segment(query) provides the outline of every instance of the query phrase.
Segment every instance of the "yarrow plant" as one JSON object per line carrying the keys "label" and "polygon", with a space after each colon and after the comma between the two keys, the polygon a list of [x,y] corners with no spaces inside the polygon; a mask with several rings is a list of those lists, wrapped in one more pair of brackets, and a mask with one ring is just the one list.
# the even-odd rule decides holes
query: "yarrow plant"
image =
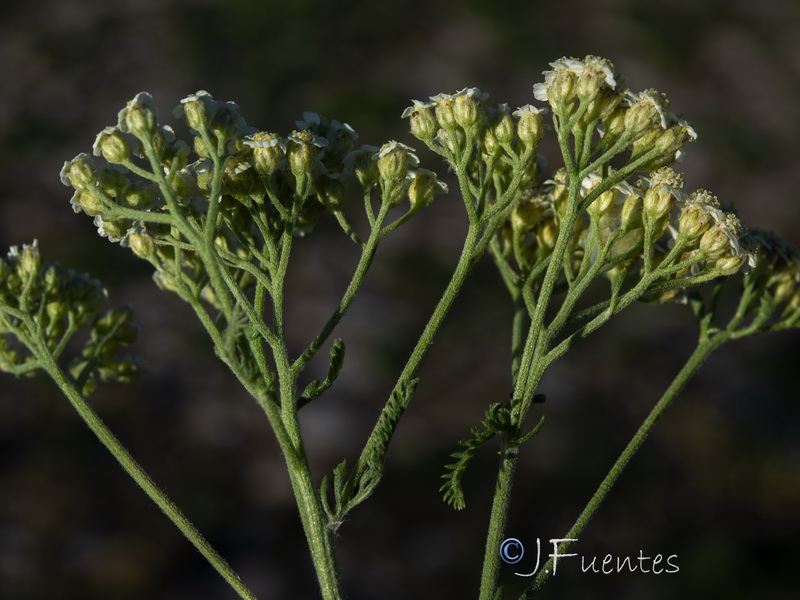
{"label": "yarrow plant", "polygon": [[[323,598],[343,598],[335,556],[335,536],[350,512],[369,497],[379,483],[391,436],[414,394],[418,367],[474,263],[484,254],[490,254],[513,302],[514,317],[509,326],[512,353],[510,401],[492,403],[445,470],[442,492],[445,502],[460,510],[467,502],[460,484],[471,459],[491,438],[499,437],[500,455],[480,586],[481,600],[504,598],[498,579],[500,555],[520,446],[533,439],[545,423],[530,417],[546,399],[537,389],[547,368],[635,301],[685,303],[698,319],[698,345],[564,538],[577,538],[658,418],[712,351],[729,340],[800,325],[800,262],[797,250],[770,233],[746,229],[734,210],[703,189],[688,191],[676,166],[696,132],[656,90],[630,91],[609,61],[591,56],[557,60],[533,88],[533,97],[549,107],[494,105],[477,87],[414,102],[404,113],[412,134],[452,169],[468,220],[462,250],[451,277],[354,464],[343,461],[319,482],[313,478],[297,413],[334,385],[345,358],[345,342],[331,338],[360,288],[381,241],[449,190],[433,171],[422,168],[412,147],[393,140],[380,147],[355,145],[358,135],[349,125],[308,112],[288,136],[247,126],[234,103],[216,101],[204,90],[184,98],[172,113],[189,127],[190,139],[182,140],[160,119],[152,97],[141,92],[119,112],[117,124],[99,132],[91,154],[81,154],[64,164],[60,179],[74,190],[72,209],[93,218],[99,235],[130,250],[153,266],[155,284],[188,302],[212,341],[214,351],[263,410],[281,447]],[[138,361],[117,354],[137,337],[129,307],[97,314],[106,294],[97,281],[42,261],[35,241],[0,262],[0,369],[19,376],[45,371],[129,474],[244,599],[256,596],[124,449],[85,400],[102,379],[128,379],[138,372]],[[285,285],[292,249],[320,218],[333,217],[361,254],[349,284],[321,330],[300,354],[291,356],[286,344]],[[548,116],[561,153],[561,165],[548,174],[537,151]],[[330,358],[327,376],[301,388],[299,382],[311,359],[327,346]],[[90,335],[71,363],[64,363],[70,340],[87,327]],[[727,318],[718,302],[723,288],[733,288],[738,302]],[[531,597],[549,577],[544,567],[520,597]],[[588,289],[606,289],[604,301],[587,305]],[[365,212],[364,232],[353,226],[356,209]],[[360,210],[347,200],[355,193],[363,198]]]}

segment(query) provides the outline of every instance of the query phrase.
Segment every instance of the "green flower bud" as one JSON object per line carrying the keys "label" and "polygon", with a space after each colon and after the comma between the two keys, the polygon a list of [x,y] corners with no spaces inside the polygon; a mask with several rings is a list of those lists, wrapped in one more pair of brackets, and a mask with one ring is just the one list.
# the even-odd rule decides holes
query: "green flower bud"
{"label": "green flower bud", "polygon": [[543,206],[539,203],[531,201],[521,201],[515,206],[510,215],[510,221],[513,231],[517,233],[524,233],[533,230],[538,223],[543,213]]}
{"label": "green flower bud", "polygon": [[19,264],[19,275],[24,280],[30,277],[35,277],[39,272],[41,265],[41,259],[38,247],[38,241],[34,240],[32,244],[28,245],[23,245],[23,248]]}
{"label": "green flower bud", "polygon": [[462,128],[476,132],[480,128],[483,123],[484,118],[481,103],[488,96],[477,88],[466,88],[457,92],[453,98],[453,113],[455,120]]}
{"label": "green flower bud", "polygon": [[54,301],[48,303],[45,307],[46,313],[51,322],[59,321],[66,317],[68,312],[66,303],[62,301]]}
{"label": "green flower bud", "polygon": [[327,208],[334,210],[338,210],[341,206],[345,192],[345,188],[338,176],[328,175],[322,175],[315,182],[317,197],[320,203]]}
{"label": "green flower bud", "polygon": [[408,193],[410,203],[412,211],[429,206],[437,193],[445,193],[449,190],[443,182],[439,181],[435,173],[424,169],[419,169],[411,174],[413,178],[409,186]]}
{"label": "green flower bud", "polygon": [[618,106],[603,121],[604,132],[603,139],[607,145],[612,145],[625,133],[626,127],[625,121],[626,119],[626,108]]}
{"label": "green flower bud", "polygon": [[8,265],[4,259],[0,257],[0,283],[2,283],[10,273],[10,269]]}
{"label": "green flower bud", "polygon": [[358,180],[364,190],[369,189],[376,184],[380,176],[377,165],[377,157],[379,150],[376,146],[365,145],[362,148],[352,151],[346,156],[344,161],[346,170],[352,173]]}
{"label": "green flower bud", "polygon": [[742,255],[737,255],[735,256],[725,256],[717,260],[713,265],[713,269],[721,271],[720,275],[725,276],[729,276],[737,273],[746,262],[746,256]]}
{"label": "green flower bud", "polygon": [[326,138],[319,138],[306,129],[302,131],[294,131],[287,140],[286,151],[286,157],[291,173],[295,176],[298,190],[306,189],[307,182],[310,182],[313,169],[323,148],[328,144]]}
{"label": "green flower bud", "polygon": [[92,159],[87,153],[81,153],[70,161],[66,161],[61,171],[61,180],[64,185],[71,186],[78,190],[93,186],[95,185],[95,167]]}
{"label": "green flower bud", "polygon": [[669,105],[665,95],[659,93],[655,90],[649,89],[632,96],[633,102],[626,112],[624,122],[626,130],[632,135],[637,137],[648,130],[659,128],[662,130],[666,128]]}
{"label": "green flower bud", "polygon": [[107,210],[101,196],[95,191],[89,188],[77,191],[70,202],[75,213],[82,211],[89,216],[95,216],[104,212]]}
{"label": "green flower bud", "polygon": [[577,78],[576,73],[570,70],[561,69],[556,72],[551,85],[548,95],[549,102],[555,111],[562,104],[569,105],[576,99],[575,89]]}
{"label": "green flower bud", "polygon": [[237,137],[246,125],[245,121],[238,113],[238,105],[232,102],[217,102],[215,108],[215,113],[212,119],[211,126],[212,131],[218,139],[229,140]]}
{"label": "green flower bud", "polygon": [[675,203],[676,199],[673,189],[666,184],[658,183],[649,187],[645,193],[643,204],[644,209],[652,221],[659,219],[665,215],[671,210]]}
{"label": "green flower bud", "polygon": [[400,118],[409,118],[410,129],[412,134],[419,139],[423,141],[429,142],[434,138],[439,126],[431,108],[435,106],[435,102],[424,103],[417,100],[413,100],[413,105],[405,109]]}
{"label": "green flower bud", "polygon": [[435,103],[435,115],[440,127],[446,131],[451,131],[457,127],[457,122],[454,111],[454,96],[447,94],[439,94],[431,98],[431,102]]}
{"label": "green flower bud", "polygon": [[155,241],[150,235],[143,231],[141,232],[135,232],[128,235],[127,242],[134,253],[141,258],[148,260],[153,260],[156,256],[156,252],[157,246]]}
{"label": "green flower bud", "polygon": [[205,131],[208,124],[209,112],[209,106],[213,103],[213,99],[209,93],[203,90],[201,90],[189,96],[180,101],[180,106],[176,107],[174,112],[177,117],[183,114],[189,127],[194,130],[200,132]]}
{"label": "green flower bud", "polygon": [[226,192],[234,196],[248,196],[263,189],[263,187],[250,163],[245,159],[238,157],[231,157],[226,161],[223,176],[223,181]]}
{"label": "green flower bud", "polygon": [[206,158],[210,158],[213,152],[208,147],[205,141],[202,137],[198,135],[193,140],[193,147],[195,152],[201,159]]}
{"label": "green flower bud", "polygon": [[679,218],[679,225],[678,230],[680,239],[690,244],[696,242],[708,229],[713,221],[713,218],[706,208],[695,202],[689,201],[684,207]]}
{"label": "green flower bud", "polygon": [[550,219],[538,225],[536,232],[536,239],[539,246],[551,252],[555,246],[559,233],[559,228],[554,219]]}
{"label": "green flower bud", "polygon": [[58,294],[61,284],[61,275],[59,266],[56,264],[52,264],[46,270],[43,278],[44,284],[44,289],[45,293],[53,296]]}
{"label": "green flower bud", "polygon": [[491,131],[499,144],[512,144],[516,130],[515,120],[512,117],[507,104],[500,104],[497,109],[494,121],[491,127]]}
{"label": "green flower bud", "polygon": [[621,214],[621,222],[623,229],[631,229],[636,228],[642,225],[642,217],[643,199],[637,194],[629,195],[623,203]]}
{"label": "green flower bud", "polygon": [[[486,156],[498,156],[503,153],[503,149],[498,140],[492,128],[487,128],[482,131],[481,143],[482,151]],[[512,134],[513,136],[513,129]]]}
{"label": "green flower bud", "polygon": [[152,188],[139,181],[135,181],[131,185],[125,192],[123,198],[123,204],[129,208],[142,210],[151,207],[155,204],[155,196]]}
{"label": "green flower bud", "polygon": [[416,167],[419,163],[412,148],[404,144],[394,141],[390,141],[382,146],[381,150],[375,156],[379,173],[382,180],[386,181],[388,185],[393,185],[405,179],[410,167]]}
{"label": "green flower bud", "polygon": [[532,150],[538,143],[541,138],[543,130],[542,117],[547,109],[539,109],[529,104],[519,108],[512,114],[519,119],[517,126],[517,134],[524,147],[528,150]]}
{"label": "green flower bud", "polygon": [[700,251],[704,253],[708,259],[713,259],[720,258],[729,251],[731,244],[729,234],[721,223],[716,223],[704,233],[700,239],[699,245]]}
{"label": "green flower bud", "polygon": [[244,145],[252,148],[253,160],[253,164],[256,171],[260,176],[269,177],[279,168],[285,152],[285,146],[279,137],[275,134],[264,132],[257,132],[243,141]]}
{"label": "green flower bud", "polygon": [[105,127],[98,135],[93,146],[94,156],[101,156],[111,163],[119,164],[124,162],[130,157],[130,147],[128,142],[120,131],[115,127]]}
{"label": "green flower bud", "polygon": [[100,214],[94,217],[94,223],[98,230],[98,234],[102,237],[107,237],[112,242],[121,242],[126,236],[128,228],[128,221],[124,220],[120,220],[104,219]]}
{"label": "green flower bud", "polygon": [[157,110],[155,107],[152,96],[145,92],[141,92],[135,96],[119,114],[119,126],[122,131],[127,133],[131,133],[142,141],[151,139],[155,133],[158,125],[157,118]]}

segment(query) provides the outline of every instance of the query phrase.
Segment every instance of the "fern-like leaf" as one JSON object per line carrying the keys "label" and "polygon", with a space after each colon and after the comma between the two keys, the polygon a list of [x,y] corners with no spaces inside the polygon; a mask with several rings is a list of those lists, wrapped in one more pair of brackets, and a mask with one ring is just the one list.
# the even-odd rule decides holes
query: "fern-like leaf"
{"label": "fern-like leaf", "polygon": [[312,400],[318,397],[331,386],[338,376],[343,365],[345,350],[345,345],[341,339],[335,339],[330,350],[331,357],[328,372],[325,381],[314,380],[310,382],[303,392],[298,402],[298,408],[301,408]]}
{"label": "fern-like leaf", "polygon": [[512,428],[510,413],[507,406],[501,403],[494,403],[487,409],[485,418],[482,422],[480,427],[471,427],[472,438],[459,440],[458,444],[464,449],[449,455],[457,461],[444,466],[447,472],[441,476],[445,481],[440,490],[443,494],[444,501],[457,510],[463,509],[466,504],[461,481],[469,463],[479,448],[498,434],[509,434]]}

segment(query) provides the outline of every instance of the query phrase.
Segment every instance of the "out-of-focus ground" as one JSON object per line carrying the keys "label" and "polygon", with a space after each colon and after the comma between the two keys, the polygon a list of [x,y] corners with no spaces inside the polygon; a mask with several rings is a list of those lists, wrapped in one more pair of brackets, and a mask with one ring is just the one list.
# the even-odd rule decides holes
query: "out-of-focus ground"
{"label": "out-of-focus ground", "polygon": [[[149,367],[134,384],[104,386],[92,403],[132,451],[263,599],[314,598],[316,586],[282,462],[264,417],[221,365],[185,305],[154,287],[148,266],[95,234],[90,220],[69,210],[70,191],[57,178],[63,161],[90,149],[95,135],[137,91],[151,91],[165,116],[179,99],[200,88],[239,104],[250,125],[287,134],[306,109],[348,122],[372,145],[394,138],[417,146],[399,116],[411,100],[475,85],[514,107],[533,102],[531,88],[551,59],[593,53],[612,59],[632,89],[657,88],[694,124],[700,135],[683,164],[688,188],[705,187],[738,208],[745,221],[800,243],[800,5],[795,0],[486,2],[301,2],[182,0],[29,0],[3,6],[0,33],[0,247],[39,239],[46,257],[95,274],[107,284],[112,302],[134,304],[141,335],[135,349]],[[790,332],[731,344],[713,357],[659,424],[575,548],[585,556],[677,555],[678,574],[582,574],[578,563],[564,563],[541,598],[688,599],[796,598],[800,531],[800,410],[798,403],[800,332]],[[0,600],[233,598],[223,582],[105,453],[49,381],[0,378]],[[466,477],[467,509],[457,514],[440,501],[441,465],[490,403],[508,398],[509,302],[489,260],[479,264],[424,363],[421,385],[395,437],[382,486],[342,527],[337,551],[349,600],[476,597],[496,461],[495,446],[482,450]],[[522,451],[508,533],[529,543],[562,536],[626,441],[690,352],[695,332],[685,307],[637,305],[557,364],[544,380],[544,433]],[[384,243],[366,285],[340,330],[349,350],[343,374],[333,391],[303,413],[317,477],[345,457],[353,460],[454,263],[465,225],[457,197],[442,198]],[[330,221],[297,244],[289,305],[292,351],[299,351],[333,308],[357,257]],[[423,166],[444,172],[433,156],[423,154]]]}

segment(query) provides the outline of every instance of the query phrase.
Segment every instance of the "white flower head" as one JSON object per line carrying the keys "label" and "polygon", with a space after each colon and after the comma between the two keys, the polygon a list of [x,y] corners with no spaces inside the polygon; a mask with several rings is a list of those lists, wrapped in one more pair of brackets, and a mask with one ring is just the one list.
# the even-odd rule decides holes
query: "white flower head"
{"label": "white flower head", "polygon": [[321,123],[321,119],[317,112],[310,111],[303,111],[303,120],[298,120],[295,124],[299,130],[311,130],[315,127],[318,127]]}
{"label": "white flower head", "polygon": [[546,108],[541,108],[535,107],[532,105],[528,104],[521,107],[519,107],[510,114],[518,118],[522,118],[524,115],[532,113],[535,115],[544,115],[550,111]]}
{"label": "white flower head", "polygon": [[415,149],[402,143],[392,140],[383,145],[379,151],[372,156],[373,160],[378,160],[387,156],[396,151],[404,151],[407,153],[409,160],[409,166],[414,168],[419,164],[419,160],[415,153]]}
{"label": "white flower head", "polygon": [[307,130],[294,131],[287,137],[287,142],[291,141],[292,142],[303,145],[313,145],[320,149],[324,148],[328,145],[328,141],[325,137],[318,136],[306,129]]}
{"label": "white flower head", "polygon": [[552,70],[542,72],[545,78],[544,82],[535,84],[533,88],[534,97],[540,101],[547,102],[550,100],[549,95],[550,90],[557,76],[561,72],[566,72],[573,73],[576,78],[581,76],[585,70],[589,69],[599,71],[603,77],[603,85],[612,90],[616,89],[617,83],[613,71],[612,66],[607,60],[589,55],[583,61],[573,58],[563,58],[549,64],[552,68]]}
{"label": "white flower head", "polygon": [[281,150],[285,150],[285,144],[277,134],[265,132],[258,132],[248,136],[243,140],[243,144],[251,148],[272,148],[278,146]]}
{"label": "white flower head", "polygon": [[434,107],[436,103],[433,101],[428,102],[424,102],[417,100],[412,100],[412,106],[406,108],[401,115],[401,118],[408,118],[414,113],[421,110],[426,109],[430,109]]}

